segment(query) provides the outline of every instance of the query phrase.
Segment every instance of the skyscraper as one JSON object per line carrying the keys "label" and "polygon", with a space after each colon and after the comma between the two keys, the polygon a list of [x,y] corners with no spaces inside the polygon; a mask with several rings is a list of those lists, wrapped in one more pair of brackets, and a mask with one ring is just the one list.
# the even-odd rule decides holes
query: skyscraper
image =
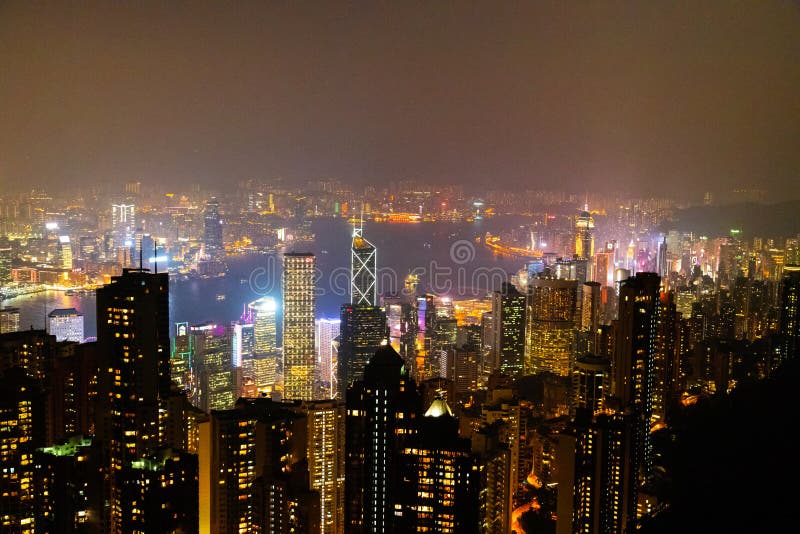
{"label": "skyscraper", "polygon": [[154,274],[138,269],[124,269],[122,276],[113,277],[111,283],[97,290],[98,344],[102,361],[100,368],[106,371],[99,375],[99,398],[103,405],[100,412],[105,418],[98,426],[98,436],[108,449],[110,494],[109,524],[112,532],[121,532],[131,505],[125,502],[124,482],[130,478],[133,463],[159,447],[159,431],[160,401],[170,395],[170,360],[168,278],[167,273]]}
{"label": "skyscraper", "polygon": [[783,268],[785,277],[782,286],[781,316],[780,323],[781,346],[780,351],[783,361],[800,357],[800,265],[788,265]]}
{"label": "skyscraper", "polygon": [[306,415],[307,425],[307,451],[310,488],[320,493],[320,534],[344,534],[345,434],[344,430],[345,418],[344,403],[332,400],[303,402],[299,409]]}
{"label": "skyscraper", "polygon": [[394,532],[479,533],[478,507],[479,484],[478,461],[471,453],[471,444],[469,439],[459,437],[457,420],[444,399],[436,399],[415,425],[415,432],[407,438],[398,452],[397,463],[400,474],[397,478],[392,517]]}
{"label": "skyscraper", "polygon": [[37,381],[27,376],[22,368],[11,368],[0,373],[0,520],[0,531],[30,534],[34,532],[34,508],[36,496],[34,486],[34,467],[33,456],[36,448],[45,445],[45,395]]}
{"label": "skyscraper", "polygon": [[284,257],[284,265],[282,281],[283,291],[283,332],[284,354],[284,398],[292,400],[313,400],[313,390],[315,353],[314,349],[315,333],[315,256],[310,253],[286,253]]}
{"label": "skyscraper", "polygon": [[252,313],[252,323],[254,327],[255,343],[255,351],[258,356],[274,355],[277,347],[276,326],[277,322],[276,319],[277,305],[273,297],[268,296],[264,296],[248,304],[248,308]]}
{"label": "skyscraper", "polygon": [[343,304],[340,310],[340,333],[337,351],[337,382],[338,398],[344,398],[346,389],[356,381],[362,379],[365,366],[380,347],[388,341],[388,330],[384,310],[378,307],[367,305],[357,305]]}
{"label": "skyscraper", "polygon": [[112,211],[111,215],[112,221],[112,234],[115,247],[131,246],[135,227],[135,208],[134,204],[123,204],[112,204]]}
{"label": "skyscraper", "polygon": [[575,220],[575,254],[578,258],[585,259],[590,259],[594,254],[594,239],[593,235],[594,225],[594,220],[588,210],[587,204],[582,212],[581,210]]}
{"label": "skyscraper", "polygon": [[412,432],[415,416],[419,409],[419,401],[414,383],[410,380],[402,358],[390,345],[384,345],[378,350],[365,368],[363,381],[356,381],[347,393],[346,448],[346,531],[352,534],[393,532],[395,493],[397,475],[397,454],[405,438]]}
{"label": "skyscraper", "polygon": [[216,197],[212,197],[206,204],[204,216],[204,243],[206,256],[209,260],[216,261],[223,260],[225,253],[223,242],[223,225],[219,211],[219,204]]}
{"label": "skyscraper", "polygon": [[56,336],[56,341],[71,341],[81,343],[84,339],[84,316],[74,308],[65,308],[61,309],[54,309],[48,315],[46,326],[48,334]]}
{"label": "skyscraper", "polygon": [[377,262],[376,258],[377,252],[375,246],[363,237],[363,228],[354,228],[352,241],[351,256],[351,304],[358,305],[374,306],[378,303],[376,299],[377,289]]}
{"label": "skyscraper", "polygon": [[650,422],[653,414],[654,372],[657,329],[660,306],[659,294],[660,280],[656,273],[641,272],[622,282],[620,287],[618,319],[614,322],[615,341],[612,374],[612,391],[618,400],[621,410],[633,413],[633,463],[647,477],[652,471],[651,445],[650,438]]}
{"label": "skyscraper", "polygon": [[333,345],[334,341],[340,334],[340,319],[328,319],[325,318],[316,320],[316,337],[317,363],[317,379],[322,387],[328,390],[330,399],[334,397],[336,389],[337,375],[336,361],[334,358],[334,349]]}
{"label": "skyscraper", "polygon": [[636,503],[638,491],[637,471],[631,452],[633,445],[630,417],[622,414],[599,414],[593,417],[586,412],[580,412],[569,430],[558,436],[558,465],[557,534],[579,534],[599,533],[622,534],[630,531],[630,522],[636,518]]}
{"label": "skyscraper", "polygon": [[492,310],[493,325],[492,330],[494,338],[492,349],[496,357],[493,367],[510,376],[521,376],[524,372],[525,339],[526,319],[526,296],[518,291],[510,283],[504,283],[501,290],[493,293]]}
{"label": "skyscraper", "polygon": [[525,374],[533,374],[541,372],[548,372],[563,376],[569,376],[575,347],[576,331],[576,315],[578,299],[578,282],[574,280],[562,280],[546,278],[536,278],[530,281],[527,315],[527,336],[525,362]]}
{"label": "skyscraper", "polygon": [[232,329],[213,323],[204,323],[190,327],[191,343],[193,350],[192,360],[193,374],[195,378],[195,388],[193,394],[193,403],[204,411],[231,409],[238,395],[238,376],[233,364],[233,352]]}

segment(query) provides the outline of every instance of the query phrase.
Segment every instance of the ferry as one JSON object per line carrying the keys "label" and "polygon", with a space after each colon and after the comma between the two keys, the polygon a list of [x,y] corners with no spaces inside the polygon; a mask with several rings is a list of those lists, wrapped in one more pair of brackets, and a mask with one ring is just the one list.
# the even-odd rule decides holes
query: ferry
{"label": "ferry", "polygon": [[224,294],[217,294],[216,296],[216,300],[219,301],[223,301],[226,299],[226,295]]}

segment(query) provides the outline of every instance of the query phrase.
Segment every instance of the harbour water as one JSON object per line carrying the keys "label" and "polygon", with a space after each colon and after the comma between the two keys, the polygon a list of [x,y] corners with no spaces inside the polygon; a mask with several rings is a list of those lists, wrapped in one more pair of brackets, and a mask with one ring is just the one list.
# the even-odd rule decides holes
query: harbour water
{"label": "harbour water", "polygon": [[[418,274],[420,290],[460,298],[470,298],[498,288],[505,273],[515,273],[524,263],[523,259],[497,256],[475,239],[489,232],[495,233],[526,222],[524,218],[515,216],[456,223],[439,222],[403,224],[381,223],[365,223],[363,235],[376,246],[379,270],[379,293],[400,290],[406,275],[412,271]],[[227,322],[238,319],[246,303],[268,294],[280,304],[280,256],[272,254],[228,258],[229,271],[226,277],[211,279],[194,279],[186,281],[170,281],[170,318],[172,322],[200,323],[204,321]],[[316,237],[314,242],[300,243],[287,247],[286,251],[312,252],[316,255],[318,268],[317,317],[337,317],[340,304],[348,299],[352,226],[342,219],[316,219],[311,227]],[[20,307],[20,328],[43,328],[46,314],[53,309],[73,307],[85,315],[85,336],[95,336],[96,330],[95,296],[79,294],[68,295],[63,292],[50,291],[22,296],[4,301],[3,307]]]}

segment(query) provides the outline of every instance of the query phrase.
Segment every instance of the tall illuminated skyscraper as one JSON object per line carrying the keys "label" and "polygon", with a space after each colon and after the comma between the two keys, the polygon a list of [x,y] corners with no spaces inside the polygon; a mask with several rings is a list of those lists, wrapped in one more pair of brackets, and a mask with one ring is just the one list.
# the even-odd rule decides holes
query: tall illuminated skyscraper
{"label": "tall illuminated skyscraper", "polygon": [[334,350],[333,346],[334,340],[340,335],[340,327],[341,321],[338,319],[327,319],[323,318],[316,321],[316,339],[317,361],[317,379],[323,388],[327,388],[330,393],[329,397],[333,397],[336,385],[336,362],[334,358]]}
{"label": "tall illuminated skyscraper", "polygon": [[492,330],[494,338],[491,346],[495,356],[494,368],[499,368],[502,373],[517,377],[522,375],[524,371],[525,338],[526,318],[526,296],[518,291],[509,283],[504,283],[501,291],[493,293],[492,310],[492,316],[494,323]]}
{"label": "tall illuminated skyscraper", "polygon": [[310,488],[320,493],[320,534],[344,534],[344,530],[345,436],[344,430],[345,418],[345,404],[332,400],[303,402],[300,409],[306,416],[308,425],[307,436],[307,451]]}
{"label": "tall illuminated skyscraper", "polygon": [[216,197],[212,197],[206,204],[204,216],[204,236],[205,254],[208,259],[217,261],[223,259],[225,255],[223,240],[223,233],[222,222],[219,211],[219,204]]}
{"label": "tall illuminated skyscraper", "polygon": [[612,374],[612,390],[622,410],[630,410],[633,414],[633,456],[632,460],[646,477],[652,472],[652,464],[650,434],[650,424],[653,413],[655,380],[655,359],[657,330],[660,308],[659,290],[660,286],[660,279],[656,273],[641,272],[621,283],[620,289],[618,318],[614,323],[615,341]]}
{"label": "tall illuminated skyscraper", "polygon": [[254,328],[255,342],[255,351],[259,356],[270,355],[274,355],[277,347],[276,324],[277,324],[276,317],[277,305],[273,297],[268,296],[264,296],[250,303],[248,307],[252,312],[252,323]]}
{"label": "tall illuminated skyscraper", "polygon": [[376,258],[377,252],[375,246],[363,237],[363,227],[354,228],[351,252],[351,305],[359,305],[374,306],[378,303],[376,299],[377,289],[377,262]]}
{"label": "tall illuminated skyscraper", "polygon": [[344,398],[346,389],[356,381],[362,379],[365,367],[377,350],[384,344],[388,342],[388,332],[386,318],[383,309],[373,306],[343,304],[340,310],[340,333],[337,354],[337,380],[338,398]]}
{"label": "tall illuminated skyscraper", "polygon": [[593,231],[595,226],[593,218],[588,210],[587,204],[582,212],[581,210],[575,220],[575,254],[578,258],[585,259],[590,259],[594,254],[594,242]]}
{"label": "tall illuminated skyscraper", "polygon": [[126,246],[126,242],[129,242],[128,247],[132,242],[135,226],[135,208],[134,204],[112,204],[112,211],[111,215],[112,223],[112,231],[115,247]]}
{"label": "tall illuminated skyscraper", "polygon": [[283,333],[284,355],[284,398],[290,400],[313,400],[315,348],[315,256],[310,253],[286,253],[284,257],[284,265],[282,281],[283,293]]}
{"label": "tall illuminated skyscraper", "polygon": [[578,281],[541,278],[536,278],[530,281],[530,289],[528,297],[526,354],[525,361],[525,374],[533,374],[541,372],[548,372],[563,376],[569,375],[575,348],[576,330],[576,312],[578,301]]}

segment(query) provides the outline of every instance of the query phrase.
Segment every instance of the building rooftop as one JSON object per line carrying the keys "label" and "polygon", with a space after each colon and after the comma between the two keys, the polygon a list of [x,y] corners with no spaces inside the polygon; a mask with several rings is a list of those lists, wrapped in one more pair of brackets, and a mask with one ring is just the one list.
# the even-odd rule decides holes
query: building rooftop
{"label": "building rooftop", "polygon": [[55,309],[51,311],[48,315],[48,317],[58,317],[77,316],[81,316],[83,315],[74,308],[64,308],[60,309]]}

